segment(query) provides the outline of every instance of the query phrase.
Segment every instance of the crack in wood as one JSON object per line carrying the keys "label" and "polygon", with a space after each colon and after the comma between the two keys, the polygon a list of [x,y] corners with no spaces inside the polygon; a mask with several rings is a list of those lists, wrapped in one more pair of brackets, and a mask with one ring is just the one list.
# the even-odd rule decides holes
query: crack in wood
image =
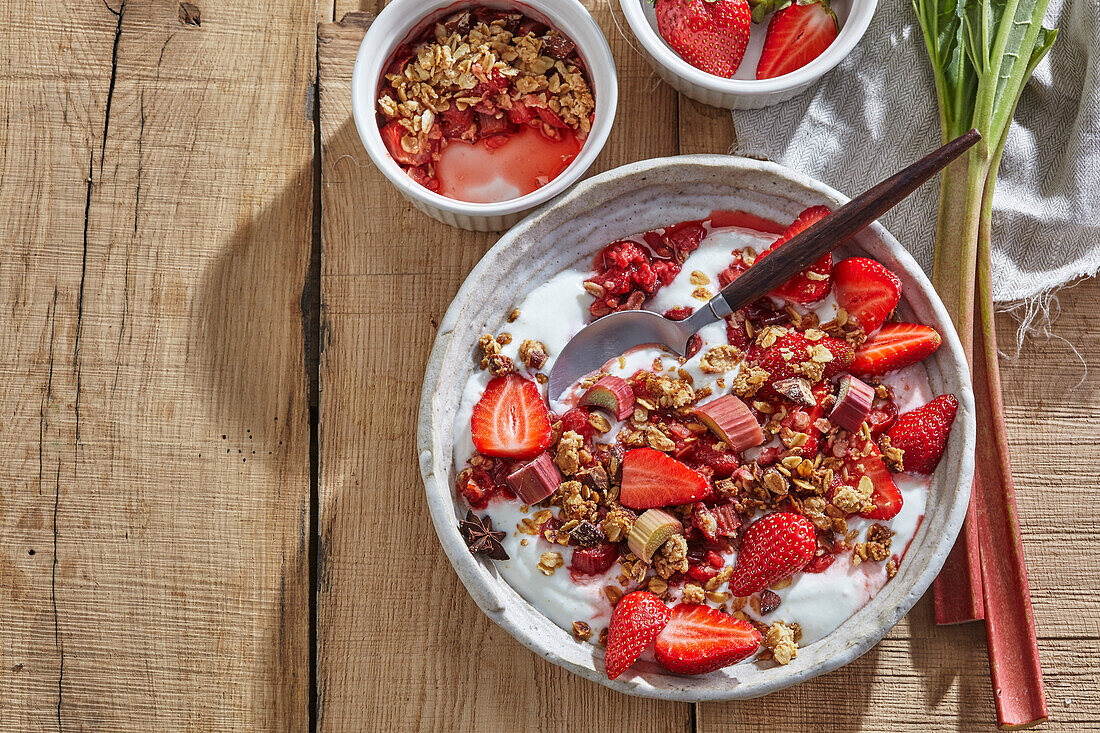
{"label": "crack in wood", "polygon": [[57,647],[59,656],[58,691],[56,714],[58,731],[62,732],[62,712],[64,669],[64,644],[60,630],[60,624],[57,604],[56,583],[58,564],[58,521],[60,490],[60,460],[57,466],[55,478],[55,497],[52,522],[52,546],[53,558],[51,574],[51,599],[54,621],[55,646]]}

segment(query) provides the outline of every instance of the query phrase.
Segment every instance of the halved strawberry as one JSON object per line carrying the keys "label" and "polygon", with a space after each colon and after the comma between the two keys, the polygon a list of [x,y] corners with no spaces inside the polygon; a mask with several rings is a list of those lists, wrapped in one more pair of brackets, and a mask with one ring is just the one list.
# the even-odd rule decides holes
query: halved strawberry
{"label": "halved strawberry", "polygon": [[923,406],[901,415],[887,433],[892,447],[903,449],[903,465],[905,470],[923,474],[930,474],[934,472],[943,453],[957,411],[958,401],[954,395],[946,394],[937,397]]}
{"label": "halved strawberry", "polygon": [[816,538],[814,526],[806,517],[792,512],[775,512],[754,522],[744,531],[729,585],[730,592],[737,596],[749,596],[802,569],[812,558],[816,549]]}
{"label": "halved strawberry", "polygon": [[769,24],[756,74],[757,79],[768,79],[790,73],[804,66],[822,54],[838,36],[837,19],[826,0],[797,0],[776,11]]}
{"label": "halved strawberry", "polygon": [[843,468],[844,476],[843,481],[856,486],[861,476],[866,476],[871,480],[874,488],[871,499],[875,506],[873,510],[860,514],[865,518],[882,520],[891,519],[899,513],[903,505],[903,498],[881,456],[879,449],[873,441],[864,440],[853,434],[851,439],[855,442],[850,449]]}
{"label": "halved strawberry", "polygon": [[632,509],[645,509],[690,503],[706,498],[710,493],[709,480],[679,461],[651,448],[638,448],[625,453],[623,460],[621,486],[619,500],[625,506]]}
{"label": "halved strawberry", "polygon": [[868,375],[879,375],[919,362],[934,352],[942,342],[941,336],[931,327],[919,324],[889,322],[882,325],[881,329],[866,340],[855,353],[850,369],[851,373],[859,376]]}
{"label": "halved strawberry", "polygon": [[[772,295],[803,304],[814,303],[825,297],[830,289],[830,275],[832,268],[831,254],[826,254],[811,266],[772,291]],[[810,226],[831,213],[826,206],[814,206],[803,211],[799,216],[768,249],[757,257],[757,262],[775,251],[780,246]]]}
{"label": "halved strawberry", "polygon": [[865,257],[850,257],[836,264],[833,271],[833,287],[837,303],[847,311],[869,335],[880,327],[899,302],[901,293],[901,283],[896,275],[878,262]]}
{"label": "halved strawberry", "polygon": [[801,376],[804,370],[799,366],[814,361],[813,356],[815,347],[822,346],[830,352],[832,359],[824,364],[823,377],[830,377],[847,370],[853,361],[854,351],[849,343],[827,336],[811,343],[801,332],[789,331],[779,337],[769,347],[761,347],[755,340],[746,351],[745,360],[768,371],[769,379],[760,389],[761,396],[772,397],[777,395],[773,385],[777,382],[795,377]]}
{"label": "halved strawberry", "polygon": [[541,397],[537,384],[513,373],[490,380],[481,398],[474,408],[471,420],[471,431],[475,447],[481,455],[519,459],[533,458],[548,448],[551,442],[551,430],[547,409]]}
{"label": "halved strawberry", "polygon": [[623,597],[615,607],[610,621],[605,656],[605,666],[608,679],[615,679],[634,663],[647,646],[656,638],[669,621],[670,611],[662,600],[649,591],[635,591]]}
{"label": "halved strawberry", "polygon": [[742,60],[750,34],[750,9],[746,0],[655,0],[654,7],[659,33],[672,48],[688,63],[708,73],[725,78],[732,78]]}
{"label": "halved strawberry", "polygon": [[410,166],[418,166],[428,163],[431,159],[431,151],[425,146],[416,152],[408,152],[401,144],[401,140],[408,132],[396,119],[380,129],[382,139],[391,157],[400,164]]}
{"label": "halved strawberry", "polygon": [[750,623],[705,605],[679,603],[671,609],[669,620],[657,636],[655,644],[655,659],[667,669],[677,674],[703,674],[731,665],[748,657],[758,649],[761,639],[760,632]]}

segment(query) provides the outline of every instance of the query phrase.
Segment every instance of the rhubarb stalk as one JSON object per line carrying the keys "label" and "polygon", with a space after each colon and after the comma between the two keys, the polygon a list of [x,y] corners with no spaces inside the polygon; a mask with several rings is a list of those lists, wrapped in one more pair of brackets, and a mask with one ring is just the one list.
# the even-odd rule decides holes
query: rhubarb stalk
{"label": "rhubarb stalk", "polygon": [[990,256],[992,202],[998,168],[1014,110],[1026,81],[1054,42],[1057,32],[1041,27],[1048,0],[913,0],[934,72],[943,139],[947,141],[973,127],[982,132],[983,140],[944,172],[942,178],[933,281],[956,326],[972,370],[978,421],[977,466],[973,492],[964,529],[934,588],[937,624],[985,619],[989,656],[1000,727],[1010,729],[1029,727],[1046,720],[1047,711],[1011,474],[1001,391],[993,309]]}

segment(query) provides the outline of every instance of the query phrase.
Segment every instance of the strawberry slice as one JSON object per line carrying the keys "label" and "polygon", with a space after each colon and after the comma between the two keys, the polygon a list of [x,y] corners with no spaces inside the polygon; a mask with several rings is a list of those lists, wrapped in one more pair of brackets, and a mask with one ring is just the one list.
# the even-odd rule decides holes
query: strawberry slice
{"label": "strawberry slice", "polygon": [[[772,291],[772,295],[803,304],[815,303],[825,297],[830,289],[830,275],[832,268],[832,254],[826,254],[811,266]],[[757,262],[773,252],[780,246],[810,226],[831,213],[826,206],[814,206],[803,211],[799,216],[768,249],[758,256]]]}
{"label": "strawberry slice", "polygon": [[548,448],[551,442],[551,429],[547,409],[540,395],[538,385],[513,373],[490,380],[481,398],[474,408],[471,420],[471,429],[474,445],[478,452],[486,456],[526,459],[534,458]]}
{"label": "strawberry slice", "polygon": [[756,651],[761,641],[760,632],[750,623],[705,605],[679,603],[671,609],[668,622],[656,637],[655,648],[655,659],[669,671],[680,674],[703,674],[728,666],[744,659]]}
{"label": "strawberry slice", "polygon": [[766,516],[752,523],[744,532],[729,585],[730,592],[737,596],[749,596],[800,570],[813,558],[816,548],[816,538],[814,526],[806,517],[792,512],[777,512]]}
{"label": "strawberry slice", "polygon": [[804,66],[822,54],[838,36],[838,26],[837,19],[826,0],[797,0],[774,13],[768,27],[760,59],[757,66],[756,79],[769,79],[790,73]]}
{"label": "strawberry slice", "polygon": [[702,500],[710,495],[709,481],[705,476],[693,470],[683,463],[659,451],[649,448],[638,448],[627,452],[623,459],[620,501],[624,506],[633,509],[645,509],[684,504]]}
{"label": "strawberry slice", "polygon": [[917,363],[933,353],[942,344],[942,338],[934,328],[919,324],[890,322],[882,325],[881,329],[866,340],[855,353],[849,370],[857,376],[872,375],[879,375]]}
{"label": "strawberry slice", "polygon": [[656,595],[647,591],[635,591],[623,597],[616,605],[611,617],[605,655],[605,666],[608,679],[615,679],[634,663],[643,651],[659,634],[669,621],[671,611]]}
{"label": "strawberry slice", "polygon": [[922,407],[900,415],[887,433],[892,446],[903,450],[903,464],[905,470],[923,474],[930,474],[934,472],[943,454],[958,407],[958,400],[954,395],[946,394],[937,397]]}
{"label": "strawberry slice", "polygon": [[854,445],[850,449],[843,468],[846,483],[857,484],[861,476],[866,476],[871,480],[874,488],[871,499],[875,506],[873,510],[861,513],[864,518],[883,520],[891,519],[899,513],[903,505],[902,494],[894,482],[891,474],[882,459],[880,451],[874,442],[860,439],[857,435],[853,434]]}
{"label": "strawberry slice", "polygon": [[837,303],[847,311],[869,335],[880,327],[899,302],[901,293],[901,283],[896,275],[878,262],[865,257],[852,257],[838,262],[833,271],[833,287]]}

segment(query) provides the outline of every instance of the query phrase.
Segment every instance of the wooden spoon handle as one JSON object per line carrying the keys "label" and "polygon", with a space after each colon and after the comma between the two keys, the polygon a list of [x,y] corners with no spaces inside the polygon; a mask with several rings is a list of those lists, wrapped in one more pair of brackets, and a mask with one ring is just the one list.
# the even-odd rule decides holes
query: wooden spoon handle
{"label": "wooden spoon handle", "polygon": [[972,129],[853,199],[836,211],[812,225],[783,244],[766,258],[760,260],[721,291],[711,302],[711,307],[720,318],[758,299],[805,269],[893,207],[980,140],[982,134]]}

